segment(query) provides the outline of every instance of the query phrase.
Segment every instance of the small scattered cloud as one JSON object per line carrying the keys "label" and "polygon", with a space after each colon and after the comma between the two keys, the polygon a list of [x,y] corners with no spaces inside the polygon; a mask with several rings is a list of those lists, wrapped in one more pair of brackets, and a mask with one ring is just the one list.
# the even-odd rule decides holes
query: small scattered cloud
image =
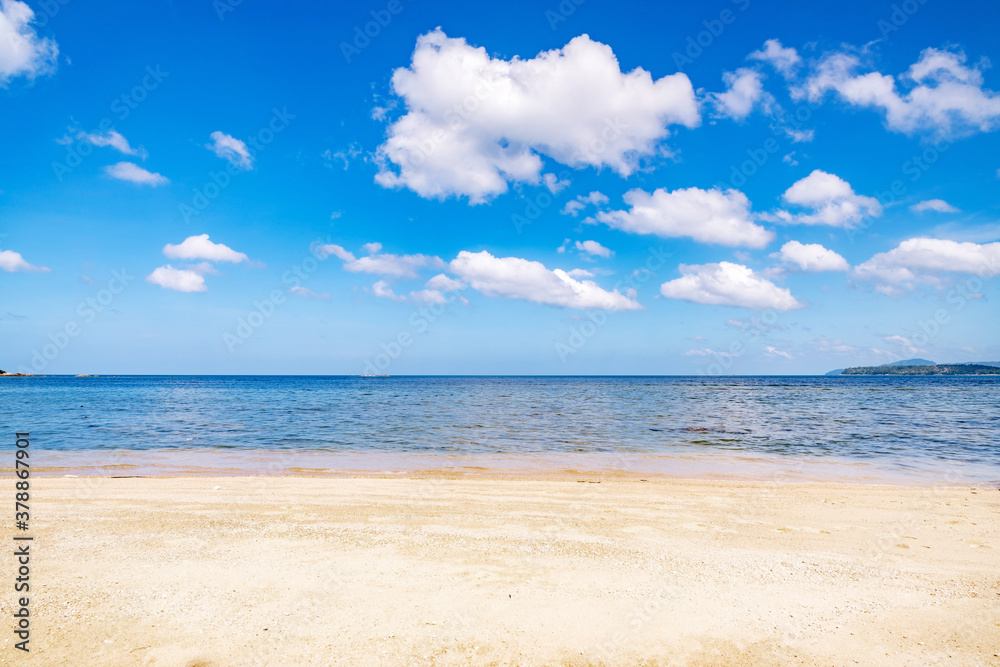
{"label": "small scattered cloud", "polygon": [[792,240],[783,245],[778,253],[771,255],[806,272],[839,271],[847,271],[850,267],[847,261],[841,255],[818,244],[805,244]]}
{"label": "small scattered cloud", "polygon": [[974,274],[984,277],[1000,275],[1000,242],[984,244],[921,237],[904,241],[890,251],[878,254],[854,268],[854,276],[881,284],[880,292],[895,296],[901,287],[912,288],[919,284],[939,286],[945,286],[939,276],[950,273]]}
{"label": "small scattered cloud", "polygon": [[813,141],[815,134],[815,130],[810,129],[808,130],[801,130],[787,127],[782,129],[788,137],[792,139],[793,143],[807,143]]}
{"label": "small scattered cloud", "polygon": [[57,68],[59,51],[57,43],[52,39],[39,37],[34,25],[35,13],[26,3],[15,0],[4,0],[0,5],[0,88],[5,87],[14,78],[23,76],[30,80],[52,74]]}
{"label": "small scattered cloud", "polygon": [[374,243],[364,246],[369,249],[377,247],[375,251],[368,255],[360,258],[337,244],[326,244],[318,247],[317,251],[322,257],[335,256],[344,262],[344,269],[350,272],[380,275],[398,278],[415,278],[420,270],[427,269],[445,269],[445,264],[440,258],[420,254],[410,255],[380,254],[381,244]]}
{"label": "small scattered cloud", "polygon": [[116,179],[127,181],[138,184],[154,186],[155,187],[169,183],[169,179],[157,173],[151,172],[131,162],[119,162],[104,168],[107,174]]}
{"label": "small scattered cloud", "polygon": [[310,289],[297,285],[290,288],[288,291],[293,294],[307,298],[313,298],[323,300],[330,300],[331,297],[329,293],[318,293]]}
{"label": "small scattered cloud", "polygon": [[385,298],[396,301],[401,301],[405,300],[405,297],[396,294],[386,280],[379,280],[374,283],[372,287],[372,292],[376,297]]}
{"label": "small scattered cloud", "polygon": [[566,203],[561,212],[562,214],[576,216],[589,205],[599,206],[608,202],[608,197],[599,191],[593,191],[587,195],[581,195]]}
{"label": "small scattered cloud", "polygon": [[985,58],[970,66],[964,51],[958,48],[927,48],[922,51],[917,62],[897,78],[877,71],[864,72],[866,52],[854,50],[837,51],[824,57],[810,74],[803,86],[793,89],[793,95],[818,102],[830,91],[847,103],[858,107],[876,109],[882,113],[886,125],[890,130],[907,134],[923,132],[944,138],[992,131],[1000,125],[1000,94],[983,87],[983,72],[990,63]]}
{"label": "small scattered cloud", "polygon": [[793,78],[803,60],[794,48],[784,47],[778,39],[768,39],[764,44],[763,48],[748,55],[748,59],[768,63],[772,66],[787,79]]}
{"label": "small scattered cloud", "polygon": [[763,75],[758,71],[747,68],[740,68],[736,72],[723,72],[723,80],[726,85],[726,90],[721,93],[708,93],[708,101],[713,106],[717,117],[726,117],[739,121],[745,120],[758,106],[768,114],[774,104],[774,98],[763,89]]}
{"label": "small scattered cloud", "polygon": [[148,155],[146,151],[141,147],[132,147],[124,136],[113,129],[103,133],[99,132],[90,133],[79,131],[76,135],[76,139],[95,146],[102,147],[110,147],[125,155],[129,155],[145,159]]}
{"label": "small scattered cloud", "polygon": [[183,268],[176,268],[169,264],[156,269],[146,278],[147,282],[172,290],[184,292],[206,292],[205,275],[218,275],[219,272],[211,262],[245,263],[249,266],[260,264],[251,261],[244,253],[238,252],[223,244],[211,242],[208,234],[190,236],[179,244],[166,244],[163,249],[163,254],[169,259],[202,260]]}
{"label": "small scattered cloud", "polygon": [[556,194],[569,186],[571,182],[565,179],[561,180],[553,173],[546,173],[542,175],[542,182],[552,194]]}
{"label": "small scattered cloud", "polygon": [[790,353],[778,349],[773,346],[766,346],[764,349],[764,353],[767,357],[776,359],[777,358],[782,358],[788,360],[792,360],[792,356]]}
{"label": "small scattered cloud", "polygon": [[786,203],[810,209],[808,213],[791,213],[785,210],[760,216],[762,219],[789,224],[825,225],[848,228],[856,226],[866,217],[876,217],[882,214],[882,207],[876,198],[856,194],[850,184],[836,175],[817,169],[795,183],[781,196]]}
{"label": "small scattered cloud", "polygon": [[730,358],[735,358],[734,353],[721,350],[715,350],[711,348],[702,348],[700,349],[690,349],[685,352],[683,356],[696,357],[707,357],[727,359]]}
{"label": "small scattered cloud", "polygon": [[212,265],[207,260],[196,264],[188,265],[187,268],[203,276],[208,275],[219,275],[220,272]]}
{"label": "small scattered cloud", "polygon": [[9,250],[0,250],[0,270],[7,272],[51,272],[48,267],[32,265],[24,259],[20,253]]}
{"label": "small scattered cloud", "polygon": [[328,149],[323,152],[322,156],[327,167],[332,167],[338,164],[346,171],[349,167],[351,162],[364,153],[362,146],[358,143],[352,142],[348,147],[335,151]]}
{"label": "small scattered cloud", "polygon": [[426,287],[434,290],[448,292],[462,290],[468,286],[461,281],[450,277],[443,273],[435,276],[427,281]]}
{"label": "small scattered cloud", "polygon": [[243,141],[220,131],[213,131],[210,136],[211,142],[205,146],[219,157],[226,160],[235,167],[245,170],[249,170],[253,168],[254,159]]}
{"label": "small scattered cloud", "polygon": [[689,237],[697,241],[728,246],[765,247],[775,237],[772,232],[752,222],[748,197],[738,190],[703,189],[692,187],[670,191],[661,188],[649,193],[639,189],[630,190],[623,197],[630,208],[626,210],[599,212],[595,219],[621,231],[639,234],[652,234],[663,237]]}
{"label": "small scattered cloud", "polygon": [[788,289],[779,287],[765,278],[759,276],[746,266],[727,262],[699,265],[679,265],[683,277],[663,283],[660,293],[665,297],[703,304],[735,306],[743,308],[789,310],[804,307],[792,295]]}
{"label": "small scattered cloud", "polygon": [[163,254],[167,257],[172,259],[203,260],[219,262],[231,262],[236,263],[248,261],[248,256],[242,252],[238,252],[223,244],[211,242],[208,234],[189,236],[179,245],[166,244],[163,249]]}
{"label": "small scattered cloud", "polygon": [[906,354],[911,354],[926,353],[928,350],[918,347],[912,340],[900,335],[890,335],[883,337],[883,340],[889,343],[897,346]]}
{"label": "small scattered cloud", "polygon": [[463,250],[450,264],[452,272],[473,288],[488,296],[525,300],[537,303],[577,309],[600,308],[613,311],[636,310],[642,308],[634,299],[616,291],[607,291],[591,280],[576,280],[565,271],[558,269],[549,269],[539,262],[515,257],[498,258],[485,251],[476,253]]}
{"label": "small scattered cloud", "polygon": [[575,241],[575,248],[582,254],[604,258],[609,258],[614,255],[614,252],[600,244],[599,242],[591,240],[587,240],[583,241]]}
{"label": "small scattered cloud", "polygon": [[919,213],[929,211],[948,213],[956,213],[960,210],[942,199],[932,199],[919,202],[911,206],[910,210]]}
{"label": "small scattered cloud", "polygon": [[178,269],[168,264],[157,268],[146,278],[147,282],[158,285],[164,288],[182,292],[206,292],[207,288],[203,276],[197,272],[192,270]]}

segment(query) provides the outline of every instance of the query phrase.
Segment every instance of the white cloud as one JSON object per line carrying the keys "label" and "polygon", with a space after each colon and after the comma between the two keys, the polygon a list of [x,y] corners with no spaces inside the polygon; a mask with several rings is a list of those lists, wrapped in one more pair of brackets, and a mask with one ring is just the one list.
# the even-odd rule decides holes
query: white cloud
{"label": "white cloud", "polygon": [[759,309],[790,310],[804,306],[793,297],[788,289],[781,288],[764,278],[758,276],[749,267],[727,262],[699,265],[680,265],[682,277],[665,283],[661,287],[661,293],[665,297],[712,305],[726,305]]}
{"label": "white cloud", "polygon": [[575,246],[577,250],[588,255],[609,258],[615,253],[598,242],[591,240],[586,240],[584,241],[576,241]]}
{"label": "white cloud", "polygon": [[798,130],[791,128],[782,128],[785,133],[791,138],[794,143],[811,142],[814,138],[815,130]]}
{"label": "white cloud", "polygon": [[611,48],[582,35],[569,42],[564,48],[541,53],[534,58],[505,60],[490,57],[484,48],[475,48],[462,39],[448,38],[439,28],[418,38],[410,67],[397,69],[392,76],[392,89],[405,103],[407,113],[389,126],[387,139],[375,153],[380,169],[375,181],[385,187],[406,187],[427,198],[467,196],[471,203],[481,203],[508,190],[508,181],[539,183],[544,156],[571,167],[608,167],[625,177],[637,169],[639,159],[666,150],[662,143],[669,135],[668,125],[698,126],[700,120],[697,101],[690,80],[681,72],[655,80],[640,67],[624,75]]}
{"label": "white cloud", "polygon": [[774,238],[773,233],[753,223],[750,218],[750,202],[744,194],[737,190],[704,190],[693,187],[671,191],[660,188],[651,194],[639,189],[629,190],[623,197],[631,209],[598,213],[596,219],[614,228],[631,233],[654,234],[663,237],[689,237],[702,242],[731,246],[764,247]]}
{"label": "white cloud", "polygon": [[314,298],[324,300],[330,300],[330,293],[319,293],[299,285],[297,285],[290,288],[288,291],[293,294],[308,298]]}
{"label": "white cloud", "polygon": [[793,77],[802,60],[795,48],[783,47],[779,39],[770,39],[764,42],[764,48],[749,54],[748,59],[768,62],[787,79]]}
{"label": "white cloud", "polygon": [[698,357],[729,358],[733,358],[736,356],[731,352],[715,350],[710,348],[703,348],[701,349],[690,349],[685,352],[683,356]]}
{"label": "white cloud", "polygon": [[217,156],[230,162],[233,166],[250,171],[253,167],[253,158],[244,142],[220,131],[213,131],[210,136],[212,142],[205,147],[214,152]]}
{"label": "white cloud", "polygon": [[427,281],[426,286],[432,290],[443,291],[457,291],[465,288],[466,286],[463,282],[454,279],[444,274],[438,274]]}
{"label": "white cloud", "polygon": [[379,253],[383,247],[381,243],[377,242],[370,242],[362,245],[362,250],[370,255]]}
{"label": "white cloud", "polygon": [[911,206],[910,209],[915,212],[919,212],[932,211],[946,213],[952,213],[959,212],[959,209],[953,206],[947,202],[941,199],[932,199],[923,201]]}
{"label": "white cloud", "polygon": [[0,87],[5,87],[10,80],[18,76],[24,76],[30,79],[50,74],[56,70],[58,59],[58,45],[53,40],[39,37],[35,29],[31,24],[34,19],[34,12],[26,3],[15,0],[1,0],[0,5]]}
{"label": "white cloud", "polygon": [[[451,278],[444,274],[438,274],[427,281],[425,289],[410,292],[406,295],[397,294],[392,288],[388,280],[378,280],[372,286],[371,291],[377,297],[384,298],[398,302],[412,302],[427,305],[444,305],[456,300],[463,304],[468,305],[468,301],[463,297],[453,294],[463,289],[467,286],[460,281]],[[451,294],[450,298],[445,293]]]}
{"label": "white cloud", "polygon": [[378,250],[367,256],[359,258],[339,245],[331,244],[322,245],[316,251],[325,257],[331,255],[336,256],[344,262],[344,269],[351,272],[390,276],[398,278],[415,278],[420,269],[429,268],[444,268],[445,264],[440,258],[420,254],[408,255],[379,254],[380,244],[375,243],[364,246],[369,250],[377,246]]}
{"label": "white cloud", "polygon": [[375,296],[382,298],[386,298],[397,301],[401,301],[405,300],[405,297],[396,294],[385,280],[379,280],[373,284],[372,291]]}
{"label": "white cloud", "polygon": [[147,282],[158,285],[165,288],[182,292],[207,292],[204,277],[197,272],[191,270],[177,269],[168,264],[157,268],[146,278]]}
{"label": "white cloud", "polygon": [[734,72],[723,72],[723,79],[727,89],[722,93],[710,93],[708,97],[715,109],[717,115],[731,118],[738,121],[747,118],[756,106],[761,105],[766,112],[773,103],[773,97],[763,90],[763,75],[755,70],[746,68],[741,68]]}
{"label": "white cloud", "polygon": [[542,182],[551,193],[555,194],[563,190],[572,183],[568,180],[560,180],[554,173],[546,173],[542,175]]}
{"label": "white cloud", "polygon": [[[904,285],[912,287],[914,283],[937,284],[937,273],[956,273],[975,274],[984,277],[1000,275],[1000,242],[981,244],[931,238],[914,238],[902,242],[894,249],[884,253],[880,253],[855,268],[854,273],[857,277],[893,285]],[[889,289],[881,291],[891,294],[896,293]]]}
{"label": "white cloud", "polygon": [[850,184],[837,176],[820,170],[815,170],[806,177],[793,184],[782,196],[786,203],[812,209],[810,213],[793,214],[783,210],[761,216],[763,219],[791,224],[803,224],[826,225],[849,228],[855,226],[865,217],[876,217],[882,214],[882,207],[876,198],[856,194]]}
{"label": "white cloud", "polygon": [[332,168],[334,161],[338,161],[342,163],[344,171],[349,168],[351,161],[362,155],[364,152],[362,146],[356,142],[352,142],[347,148],[339,150],[335,152],[328,149],[321,154],[327,166]]}
{"label": "white cloud", "polygon": [[426,289],[422,290],[411,292],[409,296],[414,302],[426,305],[446,304],[448,301],[442,293],[441,291],[432,289]]}
{"label": "white cloud", "polygon": [[561,269],[547,269],[542,263],[514,257],[498,258],[485,251],[475,253],[463,251],[450,263],[451,271],[484,295],[526,300],[538,303],[578,309],[600,308],[617,311],[641,309],[640,303],[616,291],[608,291],[589,280],[578,281]]}
{"label": "white cloud", "polygon": [[121,153],[138,157],[145,159],[147,155],[146,151],[140,147],[134,149],[129,143],[125,137],[115,130],[111,130],[105,133],[93,132],[95,133],[89,133],[81,131],[77,133],[76,138],[87,143],[100,147],[109,147],[113,148]]}
{"label": "white cloud", "polygon": [[193,265],[188,265],[188,268],[202,275],[218,275],[219,271],[214,268],[208,261],[203,261]]}
{"label": "white cloud", "polygon": [[155,186],[166,184],[170,180],[160,174],[151,172],[133,163],[127,162],[120,162],[105,168],[106,173],[114,178],[140,184]]}
{"label": "white cloud", "polygon": [[773,346],[766,346],[764,349],[765,356],[772,358],[783,358],[787,360],[792,360],[792,355],[789,353],[778,349]]}
{"label": "white cloud", "polygon": [[841,255],[818,244],[805,244],[792,240],[782,246],[779,252],[772,255],[788,263],[793,264],[803,271],[810,272],[833,271],[846,271],[850,268],[848,263]]}
{"label": "white cloud", "polygon": [[579,195],[574,200],[568,201],[560,213],[567,214],[576,217],[580,211],[584,210],[588,204],[598,206],[609,201],[608,197],[599,191],[593,191],[587,195]]}
{"label": "white cloud", "polygon": [[247,255],[236,251],[223,244],[210,242],[208,234],[189,236],[180,245],[166,244],[163,249],[163,253],[167,258],[178,259],[219,261],[237,263],[249,260]]}
{"label": "white cloud", "polygon": [[911,340],[903,336],[897,335],[889,335],[882,338],[887,342],[899,346],[904,353],[909,354],[926,353],[928,351],[919,347]]}
{"label": "white cloud", "polygon": [[334,244],[326,244],[324,245],[320,245],[314,249],[317,257],[324,259],[329,256],[335,256],[345,262],[352,262],[356,261],[355,256],[341,246]]}
{"label": "white cloud", "polygon": [[50,272],[50,268],[32,265],[25,260],[20,253],[9,250],[0,250],[0,270],[7,272]]}
{"label": "white cloud", "polygon": [[594,277],[594,273],[588,270],[580,268],[576,268],[571,270],[566,273],[573,278],[590,277]]}
{"label": "white cloud", "polygon": [[[862,66],[861,58],[853,53],[839,51],[824,58],[801,88],[792,92],[798,96],[804,96],[813,101],[820,101],[828,91],[834,91],[843,100],[855,106],[874,108],[883,112],[887,127],[891,130],[908,134],[925,131],[944,137],[991,131],[1000,124],[1000,94],[983,88],[982,70],[989,64],[984,60],[971,67],[966,66],[966,54],[960,49],[945,50],[927,47],[920,57],[898,81],[893,76],[874,72],[856,74]],[[909,92],[899,92],[896,83],[910,84]]]}

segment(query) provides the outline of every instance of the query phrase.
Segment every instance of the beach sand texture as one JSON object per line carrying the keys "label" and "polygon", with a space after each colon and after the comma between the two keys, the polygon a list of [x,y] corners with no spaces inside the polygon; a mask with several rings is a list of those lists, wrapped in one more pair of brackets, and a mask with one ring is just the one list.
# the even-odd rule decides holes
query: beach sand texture
{"label": "beach sand texture", "polygon": [[[0,661],[8,664],[197,666],[234,665],[1000,665],[1000,490],[994,488],[938,488],[653,479],[571,474],[540,479],[434,475],[399,478],[227,477],[131,478],[33,478],[32,650],[28,658],[12,647],[15,637],[7,630]],[[10,621],[12,590],[2,596],[3,614]],[[12,548],[2,566],[13,572]],[[3,539],[12,544],[9,524]]]}

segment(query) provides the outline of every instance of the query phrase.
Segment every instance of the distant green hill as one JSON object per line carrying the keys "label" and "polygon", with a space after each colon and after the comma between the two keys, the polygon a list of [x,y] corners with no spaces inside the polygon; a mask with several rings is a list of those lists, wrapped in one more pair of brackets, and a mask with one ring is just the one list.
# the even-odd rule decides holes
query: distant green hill
{"label": "distant green hill", "polygon": [[981,364],[942,364],[938,365],[889,365],[847,368],[842,371],[841,375],[919,375],[923,376],[936,375],[1000,375],[1000,366],[996,366]]}
{"label": "distant green hill", "polygon": [[932,366],[936,365],[936,362],[924,359],[915,358],[913,359],[902,360],[883,365],[894,366]]}

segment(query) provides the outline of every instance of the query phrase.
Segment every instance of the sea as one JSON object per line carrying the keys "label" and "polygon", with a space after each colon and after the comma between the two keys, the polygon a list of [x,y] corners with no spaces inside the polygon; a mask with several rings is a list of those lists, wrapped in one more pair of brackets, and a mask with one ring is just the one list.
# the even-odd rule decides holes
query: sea
{"label": "sea", "polygon": [[452,474],[600,474],[787,481],[850,481],[862,483],[996,484],[1000,477],[1000,377],[808,376],[710,377],[240,376],[46,376],[0,379],[0,424],[13,452],[16,432],[30,432],[32,464],[37,475],[99,474],[121,476],[160,474],[410,474],[446,471]]}

